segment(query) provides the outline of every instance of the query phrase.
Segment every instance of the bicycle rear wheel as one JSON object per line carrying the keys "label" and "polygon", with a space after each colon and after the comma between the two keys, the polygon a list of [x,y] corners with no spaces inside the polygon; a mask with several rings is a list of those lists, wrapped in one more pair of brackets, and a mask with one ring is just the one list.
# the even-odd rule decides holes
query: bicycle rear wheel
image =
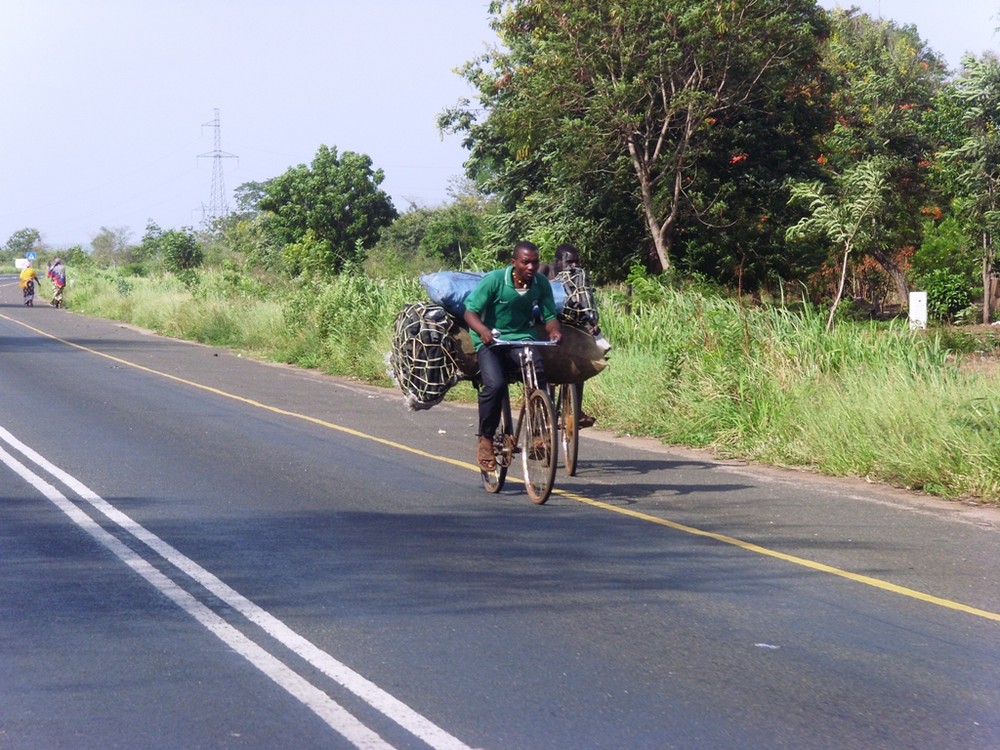
{"label": "bicycle rear wheel", "polygon": [[501,419],[495,434],[493,444],[496,467],[491,471],[481,470],[483,484],[486,491],[492,494],[496,494],[503,488],[508,470],[513,458],[513,446],[511,410],[509,398],[505,398],[501,412]]}
{"label": "bicycle rear wheel", "polygon": [[549,396],[543,389],[535,389],[528,394],[525,406],[524,427],[525,438],[522,453],[525,485],[530,498],[536,504],[543,504],[548,498],[553,487],[556,470],[557,454],[557,441],[555,413]]}
{"label": "bicycle rear wheel", "polygon": [[559,431],[563,453],[565,470],[568,476],[575,476],[576,472],[579,444],[579,423],[581,407],[576,384],[568,383],[559,386],[558,395],[558,413]]}

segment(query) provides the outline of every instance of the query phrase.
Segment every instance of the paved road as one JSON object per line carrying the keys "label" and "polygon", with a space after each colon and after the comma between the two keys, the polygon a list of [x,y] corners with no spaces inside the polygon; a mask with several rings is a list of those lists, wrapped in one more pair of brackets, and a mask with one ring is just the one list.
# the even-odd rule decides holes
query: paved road
{"label": "paved road", "polygon": [[499,497],[483,494],[472,459],[474,411],[446,403],[426,412],[407,413],[397,393],[284,367],[256,363],[223,350],[178,342],[64,311],[21,307],[9,279],[0,278],[0,659],[0,748],[737,748],[1000,748],[1000,513],[936,501],[869,485],[752,467],[594,432],[581,445],[581,468],[544,507],[534,507],[515,481]]}

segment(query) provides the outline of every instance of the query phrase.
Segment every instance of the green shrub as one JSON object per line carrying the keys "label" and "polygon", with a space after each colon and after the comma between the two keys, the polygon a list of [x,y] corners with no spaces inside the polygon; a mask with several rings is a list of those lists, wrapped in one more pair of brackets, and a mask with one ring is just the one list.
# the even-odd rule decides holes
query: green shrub
{"label": "green shrub", "polygon": [[919,284],[927,293],[928,314],[931,319],[951,322],[958,313],[969,307],[973,292],[966,278],[956,272],[945,269],[935,269],[926,274],[920,279]]}
{"label": "green shrub", "polygon": [[924,232],[921,244],[911,258],[911,270],[916,278],[921,278],[937,270],[946,270],[966,278],[970,284],[974,283],[978,274],[978,255],[969,245],[968,239],[958,220],[954,217],[949,217],[937,223],[928,220],[924,225]]}
{"label": "green shrub", "polygon": [[148,273],[146,265],[142,263],[126,263],[119,267],[120,271],[123,276],[143,277],[149,274]]}

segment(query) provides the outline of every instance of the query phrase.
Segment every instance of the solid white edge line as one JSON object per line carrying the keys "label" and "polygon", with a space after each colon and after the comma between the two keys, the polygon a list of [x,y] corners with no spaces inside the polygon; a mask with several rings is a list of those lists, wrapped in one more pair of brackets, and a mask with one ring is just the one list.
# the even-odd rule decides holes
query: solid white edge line
{"label": "solid white edge line", "polygon": [[321,691],[225,621],[146,560],[98,524],[49,483],[34,473],[4,449],[0,447],[0,460],[41,493],[78,526],[214,635],[314,713],[331,728],[361,750],[392,750],[392,746]]}
{"label": "solid white edge line", "polygon": [[436,750],[474,750],[369,680],[312,643],[265,610],[237,592],[214,575],[123,513],[69,474],[54,465],[1,426],[0,438],[68,487],[108,518],[212,593],[222,601],[330,678]]}

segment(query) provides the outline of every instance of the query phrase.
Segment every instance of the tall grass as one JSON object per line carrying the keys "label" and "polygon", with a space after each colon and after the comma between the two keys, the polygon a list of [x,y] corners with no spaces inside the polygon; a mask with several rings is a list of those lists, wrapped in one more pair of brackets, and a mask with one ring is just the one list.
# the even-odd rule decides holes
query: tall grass
{"label": "tall grass", "polygon": [[75,311],[128,322],[164,335],[235,348],[262,355],[267,354],[282,337],[284,327],[282,306],[279,299],[261,298],[246,299],[232,293],[222,271],[209,271],[184,281],[173,276],[145,277],[124,277],[112,271],[81,270],[75,273],[76,280],[67,304]]}
{"label": "tall grass", "polygon": [[615,346],[610,367],[588,386],[588,408],[594,409],[604,424],[620,430],[654,436],[669,443],[708,447],[727,455],[776,464],[810,467],[832,475],[865,477],[952,497],[969,495],[1000,503],[1000,397],[995,374],[962,372],[936,336],[909,330],[906,324],[842,323],[827,333],[823,316],[807,309],[795,314],[780,308],[744,308],[732,301],[665,289],[630,301],[620,294],[604,294],[601,325]]}
{"label": "tall grass", "polygon": [[[807,308],[794,312],[778,307],[744,307],[734,301],[645,281],[626,295],[623,289],[601,290],[601,326],[613,346],[609,367],[585,386],[585,406],[605,428],[654,437],[671,444],[710,448],[725,455],[781,465],[806,467],[835,476],[858,476],[950,497],[971,496],[1000,504],[1000,395],[995,374],[960,369],[937,335],[910,331],[905,324],[842,323],[827,333],[824,314]],[[79,273],[70,302],[72,309],[133,323],[169,335],[243,350],[257,356],[387,385],[384,356],[391,346],[392,321],[405,303],[426,298],[416,279],[375,279],[362,275],[345,275],[329,281],[248,286],[221,271],[208,271],[184,283],[172,277],[124,279],[106,272]],[[451,397],[471,400],[474,391],[459,386]]]}
{"label": "tall grass", "polygon": [[387,384],[384,356],[390,349],[393,319],[406,302],[421,298],[424,294],[416,279],[382,280],[361,276],[344,275],[327,282],[294,283],[276,279],[265,285],[250,285],[234,279],[231,272],[212,269],[181,279],[170,275],[154,277],[124,277],[112,271],[78,271],[70,304],[76,311],[131,323],[165,335],[237,349],[262,358],[323,370],[327,373],[355,377],[374,383]]}
{"label": "tall grass", "polygon": [[383,384],[387,382],[384,356],[390,350],[394,319],[405,304],[426,296],[415,279],[382,280],[363,276],[344,275],[327,282],[314,282],[289,294],[284,310],[290,348],[281,356],[285,361],[321,368],[330,373],[357,377],[366,381]]}

